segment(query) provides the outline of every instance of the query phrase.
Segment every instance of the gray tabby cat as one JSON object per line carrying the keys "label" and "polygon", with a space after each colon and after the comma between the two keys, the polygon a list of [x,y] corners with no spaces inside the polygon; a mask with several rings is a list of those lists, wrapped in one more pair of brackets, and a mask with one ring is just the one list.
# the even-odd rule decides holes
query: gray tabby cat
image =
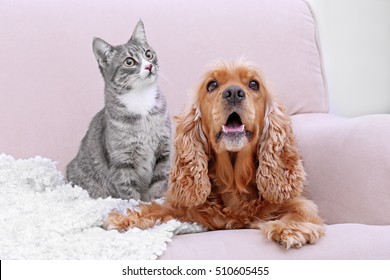
{"label": "gray tabby cat", "polygon": [[110,196],[115,198],[148,200],[161,197],[166,189],[170,162],[171,134],[170,121],[167,111],[167,106],[165,98],[158,88],[157,75],[159,67],[156,54],[147,42],[143,24],[140,19],[130,39],[125,45],[113,46],[96,37],[93,42],[93,50],[105,82],[105,106],[93,119],[83,140],[76,158],[71,161],[67,167],[67,179],[74,184],[86,189],[93,198]]}

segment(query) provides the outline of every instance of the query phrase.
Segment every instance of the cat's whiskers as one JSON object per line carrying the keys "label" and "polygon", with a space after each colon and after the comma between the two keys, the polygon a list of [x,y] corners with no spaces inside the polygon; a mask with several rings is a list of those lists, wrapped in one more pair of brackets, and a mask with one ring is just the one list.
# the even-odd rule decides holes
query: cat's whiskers
{"label": "cat's whiskers", "polygon": [[161,71],[159,73],[159,77],[163,78],[163,79],[169,83],[170,85],[174,85],[173,84]]}

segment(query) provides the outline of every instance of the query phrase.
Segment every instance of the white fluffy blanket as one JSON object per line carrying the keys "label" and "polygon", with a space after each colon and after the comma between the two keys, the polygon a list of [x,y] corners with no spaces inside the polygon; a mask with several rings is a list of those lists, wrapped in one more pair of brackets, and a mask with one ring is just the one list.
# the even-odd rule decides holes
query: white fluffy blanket
{"label": "white fluffy blanket", "polygon": [[12,156],[0,155],[0,259],[155,259],[163,253],[174,234],[202,231],[200,227],[194,224],[181,223],[174,220],[147,230],[133,229],[125,233],[119,233],[115,231],[105,231],[101,226],[106,215],[112,208],[123,209],[136,206],[137,202],[109,198],[105,199],[93,199],[89,197],[87,192],[78,187],[74,187],[64,182],[62,174],[56,169],[55,165],[51,160],[39,157],[23,160],[15,160]]}

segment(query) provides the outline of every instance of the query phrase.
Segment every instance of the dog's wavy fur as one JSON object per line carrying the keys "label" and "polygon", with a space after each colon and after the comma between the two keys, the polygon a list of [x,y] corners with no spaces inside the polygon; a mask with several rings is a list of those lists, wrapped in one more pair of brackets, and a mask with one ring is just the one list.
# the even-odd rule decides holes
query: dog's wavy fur
{"label": "dog's wavy fur", "polygon": [[[145,228],[174,219],[182,221],[199,223],[209,230],[224,229],[254,228],[261,229],[266,237],[283,245],[287,248],[294,247],[298,248],[307,243],[315,243],[324,233],[323,223],[318,214],[316,205],[303,196],[305,173],[297,148],[289,117],[281,106],[275,102],[267,89],[259,71],[254,66],[247,63],[232,63],[220,62],[206,73],[197,91],[195,102],[183,116],[177,118],[176,136],[175,141],[176,155],[170,175],[170,181],[165,201],[162,205],[155,203],[141,205],[140,212],[128,210],[128,215],[124,216],[114,211],[110,213],[105,223],[104,228],[123,231],[133,227]],[[221,140],[221,127],[226,124],[229,113],[238,112],[241,122],[245,125],[245,137],[240,134],[239,140]],[[231,86],[240,88],[246,96],[239,104],[229,104],[223,96],[225,91]],[[214,80],[217,84],[217,88],[208,88]],[[248,83],[255,81],[251,88]]]}

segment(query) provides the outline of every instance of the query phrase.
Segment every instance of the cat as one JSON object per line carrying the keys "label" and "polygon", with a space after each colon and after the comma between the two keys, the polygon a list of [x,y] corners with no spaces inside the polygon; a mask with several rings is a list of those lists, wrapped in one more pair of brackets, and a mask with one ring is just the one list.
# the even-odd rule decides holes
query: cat
{"label": "cat", "polygon": [[157,85],[159,66],[156,53],[148,44],[143,22],[139,20],[129,41],[123,45],[112,46],[99,38],[93,38],[93,50],[105,83],[105,104],[103,109],[95,115],[84,138],[83,137],[77,156],[67,165],[67,181],[86,189],[91,197],[133,199],[145,201],[161,197],[166,190],[170,163],[171,137],[171,124],[167,109],[167,101]]}

